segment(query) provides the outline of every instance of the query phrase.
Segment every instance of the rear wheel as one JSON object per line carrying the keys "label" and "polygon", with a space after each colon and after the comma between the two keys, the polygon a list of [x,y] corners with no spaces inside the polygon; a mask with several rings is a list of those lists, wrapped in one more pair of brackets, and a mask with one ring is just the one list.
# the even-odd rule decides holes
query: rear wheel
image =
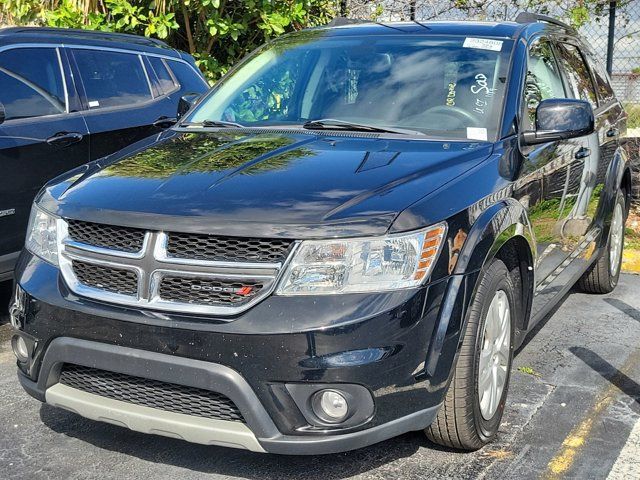
{"label": "rear wheel", "polygon": [[606,246],[600,257],[591,268],[579,281],[579,285],[583,292],[601,294],[610,293],[617,285],[620,273],[624,243],[626,214],[625,195],[620,191],[617,195],[612,216],[611,224]]}
{"label": "rear wheel", "polygon": [[447,447],[466,450],[478,450],[496,435],[503,414],[509,382],[513,353],[515,288],[507,267],[501,260],[493,260],[483,274],[471,307],[461,349],[454,373],[443,404],[433,424],[425,430],[431,441]]}

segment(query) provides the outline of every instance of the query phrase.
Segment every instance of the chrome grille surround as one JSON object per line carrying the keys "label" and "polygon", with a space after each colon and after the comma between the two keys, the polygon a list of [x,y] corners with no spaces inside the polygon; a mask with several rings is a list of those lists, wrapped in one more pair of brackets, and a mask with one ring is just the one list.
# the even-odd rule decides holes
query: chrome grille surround
{"label": "chrome grille surround", "polygon": [[[82,243],[69,236],[67,222],[63,219],[58,219],[58,236],[59,264],[62,275],[70,290],[80,296],[115,304],[177,313],[211,315],[235,315],[247,310],[271,294],[275,288],[280,275],[299,243],[294,241],[284,262],[250,262],[205,260],[193,258],[178,258],[169,256],[167,252],[168,233],[160,231],[145,231],[141,249],[130,252]],[[199,279],[208,283],[219,282],[225,284],[254,286],[259,285],[260,289],[247,296],[247,301],[241,301],[222,303],[224,296],[219,296],[221,303],[198,303],[189,297],[189,291],[185,291],[185,300],[178,301],[175,294],[169,299],[161,296],[162,284],[165,277],[185,279],[185,284],[190,284],[189,280]],[[133,271],[137,276],[137,290],[135,294],[118,293],[83,283],[72,266],[74,261],[119,270]],[[194,291],[193,297],[197,299],[199,293]]]}

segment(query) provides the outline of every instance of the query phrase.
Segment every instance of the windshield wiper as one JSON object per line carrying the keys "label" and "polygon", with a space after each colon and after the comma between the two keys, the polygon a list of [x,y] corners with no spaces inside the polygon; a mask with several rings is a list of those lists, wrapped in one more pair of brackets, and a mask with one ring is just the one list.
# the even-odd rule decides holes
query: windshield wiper
{"label": "windshield wiper", "polygon": [[403,129],[382,127],[371,125],[356,123],[342,120],[326,118],[328,119],[309,120],[302,125],[303,128],[312,130],[315,129],[338,129],[364,132],[391,133],[406,135],[425,135],[418,131]]}
{"label": "windshield wiper", "polygon": [[219,120],[204,120],[200,122],[193,122],[181,123],[180,126],[189,127],[222,128],[246,128],[246,127],[238,123]]}

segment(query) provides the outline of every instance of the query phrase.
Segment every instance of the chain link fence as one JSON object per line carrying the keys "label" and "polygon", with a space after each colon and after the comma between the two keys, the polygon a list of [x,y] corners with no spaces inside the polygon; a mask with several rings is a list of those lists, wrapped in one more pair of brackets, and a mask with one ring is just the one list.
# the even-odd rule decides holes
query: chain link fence
{"label": "chain link fence", "polygon": [[[614,88],[618,96],[624,103],[640,105],[640,0],[630,0],[613,2],[604,0],[593,9],[588,21],[581,27],[579,31],[610,71]],[[502,21],[515,19],[518,13],[526,10],[553,16],[568,21],[569,9],[574,6],[573,2],[560,3],[544,2],[531,9],[527,0],[474,0],[467,2],[465,8],[458,8],[461,2],[446,0],[381,0],[377,1],[357,0],[343,0],[338,2],[338,10],[342,16],[377,21],[475,20],[490,21]],[[612,54],[608,55],[610,34],[612,39]],[[610,20],[614,22],[610,32]]]}

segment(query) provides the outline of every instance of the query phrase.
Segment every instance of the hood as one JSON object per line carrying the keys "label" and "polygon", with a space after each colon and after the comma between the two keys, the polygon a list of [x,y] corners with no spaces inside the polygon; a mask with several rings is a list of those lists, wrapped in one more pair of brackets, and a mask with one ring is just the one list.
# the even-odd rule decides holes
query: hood
{"label": "hood", "polygon": [[468,170],[489,156],[492,146],[486,143],[453,142],[346,137],[301,133],[257,133],[243,134],[222,131],[190,133],[170,132],[146,149],[132,148],[120,160],[99,162],[83,172],[47,188],[47,197],[55,203],[55,210],[64,217],[160,230],[188,231],[228,235],[303,238],[338,236],[378,235],[385,233],[402,210]]}

